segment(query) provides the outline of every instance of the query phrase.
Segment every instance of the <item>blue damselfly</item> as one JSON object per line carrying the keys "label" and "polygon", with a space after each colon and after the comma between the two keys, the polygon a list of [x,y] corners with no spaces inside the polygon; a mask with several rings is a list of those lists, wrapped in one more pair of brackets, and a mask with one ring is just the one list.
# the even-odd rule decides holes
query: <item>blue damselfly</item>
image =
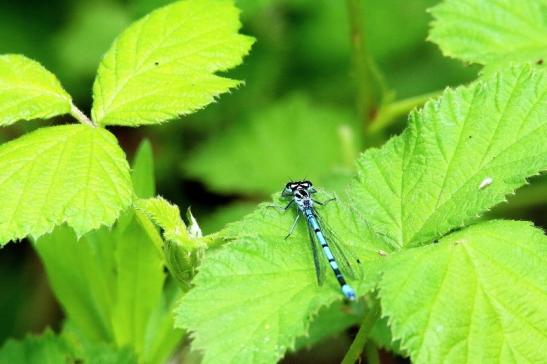
{"label": "blue damselfly", "polygon": [[355,275],[349,261],[343,251],[338,244],[334,234],[323,221],[315,208],[315,204],[324,205],[335,200],[334,198],[323,202],[318,201],[312,198],[312,194],[317,192],[310,181],[288,182],[280,195],[284,198],[289,198],[292,200],[285,206],[284,210],[288,209],[294,204],[297,208],[297,215],[286,237],[287,238],[292,234],[301,216],[306,219],[313,256],[317,280],[319,285],[323,284],[325,277],[325,260],[319,258],[318,252],[321,248],[341,288],[343,295],[349,300],[355,300],[355,292],[351,286],[347,283],[346,278],[354,279]]}

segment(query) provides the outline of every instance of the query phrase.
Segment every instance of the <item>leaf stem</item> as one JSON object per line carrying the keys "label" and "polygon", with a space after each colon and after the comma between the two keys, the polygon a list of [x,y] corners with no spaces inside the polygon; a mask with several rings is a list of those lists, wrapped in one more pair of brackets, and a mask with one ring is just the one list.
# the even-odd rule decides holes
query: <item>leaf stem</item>
{"label": "leaf stem", "polygon": [[387,93],[387,88],[382,76],[372,58],[367,50],[364,33],[362,0],[346,0],[347,10],[349,19],[350,27],[351,55],[352,59],[352,72],[355,79],[356,87],[356,108],[361,121],[364,123],[366,131],[371,120],[371,116],[379,98],[383,98]]}
{"label": "leaf stem", "polygon": [[367,360],[367,364],[380,364],[380,360],[378,352],[378,350],[375,344],[370,341],[368,341],[365,345],[365,355]]}
{"label": "leaf stem", "polygon": [[[369,308],[369,309],[365,315],[357,334],[349,349],[342,360],[341,364],[353,364],[357,361],[365,347],[366,342],[371,329],[374,323],[378,319],[380,312],[379,304],[375,299]],[[368,351],[367,356],[368,358]]]}
{"label": "leaf stem", "polygon": [[71,115],[81,123],[96,127],[92,120],[87,117],[84,113],[73,104],[71,106],[70,116]]}
{"label": "leaf stem", "polygon": [[381,108],[370,126],[370,132],[376,132],[384,129],[395,121],[398,117],[408,113],[416,107],[420,106],[430,99],[441,94],[443,91],[435,91],[435,92],[424,94],[393,102],[386,104]]}

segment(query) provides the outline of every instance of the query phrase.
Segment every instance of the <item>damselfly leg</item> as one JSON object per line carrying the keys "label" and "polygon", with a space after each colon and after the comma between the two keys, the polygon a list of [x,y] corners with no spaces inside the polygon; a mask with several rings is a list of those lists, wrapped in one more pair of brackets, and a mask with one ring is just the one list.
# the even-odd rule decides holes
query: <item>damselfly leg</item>
{"label": "damselfly leg", "polygon": [[313,199],[312,200],[313,202],[318,204],[322,206],[326,206],[327,204],[331,202],[336,201],[336,198],[331,198],[323,202]]}
{"label": "damselfly leg", "polygon": [[280,212],[282,212],[282,213],[288,210],[294,202],[294,200],[292,200],[284,207],[283,207],[276,205],[273,204],[267,205],[267,208],[274,208]]}
{"label": "damselfly leg", "polygon": [[297,223],[300,217],[300,214],[297,214],[297,216],[294,221],[288,233],[285,237],[285,239],[288,239],[292,234],[293,233]]}

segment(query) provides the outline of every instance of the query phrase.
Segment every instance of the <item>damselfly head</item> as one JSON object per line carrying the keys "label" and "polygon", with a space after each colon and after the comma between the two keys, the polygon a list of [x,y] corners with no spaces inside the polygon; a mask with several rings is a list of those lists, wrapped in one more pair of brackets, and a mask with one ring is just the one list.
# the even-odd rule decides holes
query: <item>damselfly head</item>
{"label": "damselfly head", "polygon": [[296,182],[291,182],[287,183],[283,191],[283,195],[288,196],[294,195],[296,191],[300,191],[305,190],[311,193],[314,193],[315,191],[311,182],[312,181],[294,181]]}

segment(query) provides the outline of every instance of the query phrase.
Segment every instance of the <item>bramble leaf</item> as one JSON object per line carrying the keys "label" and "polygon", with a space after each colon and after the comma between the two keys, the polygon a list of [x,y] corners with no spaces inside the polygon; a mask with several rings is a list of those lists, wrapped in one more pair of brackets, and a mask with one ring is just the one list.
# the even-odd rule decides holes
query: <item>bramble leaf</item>
{"label": "bramble leaf", "polygon": [[[190,283],[195,274],[197,267],[205,249],[208,247],[205,242],[201,237],[201,230],[188,209],[189,226],[187,227],[181,217],[177,206],[171,204],[160,196],[153,198],[141,199],[136,202],[136,206],[138,210],[143,212],[146,216],[162,230],[165,241],[163,248],[166,264],[172,274],[184,291],[186,291],[191,287]],[[195,234],[197,228],[199,234]]]}
{"label": "bramble leaf", "polygon": [[81,342],[106,343],[128,348],[138,356],[139,362],[156,363],[165,362],[181,339],[182,331],[173,328],[173,318],[171,314],[176,297],[180,291],[165,281],[164,265],[160,248],[161,238],[151,223],[140,212],[127,211],[112,228],[103,227],[88,233],[78,239],[72,230],[63,225],[36,241],[35,247],[43,262],[51,285],[70,323],[70,331],[65,326],[65,333],[74,336],[73,340]]}
{"label": "bramble leaf", "polygon": [[383,148],[366,151],[358,161],[359,177],[352,190],[355,207],[378,232],[389,236],[394,246],[415,246],[432,240],[453,229],[464,225],[498,203],[525,183],[527,178],[547,169],[547,101],[547,78],[544,71],[533,72],[529,67],[514,67],[506,70],[486,80],[445,92],[440,98],[430,101],[420,110],[411,114],[409,126],[402,135],[392,139]]}
{"label": "bramble leaf", "polygon": [[445,237],[435,244],[404,251],[387,260],[380,286],[383,313],[388,316],[395,338],[401,339],[402,345],[410,354],[413,363],[538,363],[544,361],[547,344],[547,259],[547,236],[527,222],[507,221],[498,220],[474,225]]}
{"label": "bramble leaf", "polygon": [[10,240],[21,239],[29,235],[36,238],[50,231],[56,226],[65,222],[74,229],[79,236],[102,225],[111,225],[118,217],[121,211],[131,204],[133,193],[128,165],[124,154],[113,135],[105,129],[92,127],[85,125],[65,125],[40,129],[0,146],[0,237],[0,245]]}
{"label": "bramble leaf", "polygon": [[[292,209],[281,215],[277,210],[261,205],[259,209],[246,217],[243,221],[230,225],[224,235],[235,240],[216,249],[210,249],[206,255],[193,282],[195,287],[185,295],[176,311],[176,325],[192,329],[194,338],[194,348],[204,351],[204,363],[268,363],[278,361],[286,351],[295,347],[295,338],[307,335],[311,320],[321,308],[343,298],[336,280],[329,270],[324,287],[317,284],[308,234],[304,221],[299,224],[290,238],[284,239],[295,217]],[[377,254],[378,249],[389,250],[378,238],[373,236],[366,223],[352,217],[346,206],[331,204],[321,208],[325,221],[337,228],[335,232],[347,252],[363,263],[356,265],[358,271],[362,267],[365,271],[356,274],[372,277],[366,270],[376,261],[383,259]],[[363,294],[375,285],[375,280],[371,278],[365,281],[351,282],[359,293]],[[328,198],[321,193],[316,199],[320,200]],[[365,246],[360,243],[364,240],[370,243]]]}
{"label": "bramble leaf", "polygon": [[87,364],[137,364],[137,359],[133,352],[127,348],[117,348],[112,345],[106,344],[98,344],[93,342],[83,341],[76,341],[67,338],[64,331],[62,335],[55,335],[50,329],[46,329],[40,336],[28,335],[23,340],[17,340],[9,339],[0,349],[0,364],[48,364],[71,363],[83,362]]}
{"label": "bramble leaf", "polygon": [[29,335],[22,340],[18,341],[12,339],[7,341],[0,349],[0,364],[24,363],[27,364],[55,364],[65,362],[65,358],[67,350],[64,343],[49,329],[39,336],[33,336]]}
{"label": "bramble leaf", "polygon": [[138,212],[125,229],[117,229],[110,234],[110,240],[115,240],[116,286],[115,300],[112,306],[111,320],[115,341],[121,347],[130,345],[141,359],[152,350],[149,329],[149,323],[162,299],[162,292],[165,278],[163,258],[154,240],[149,237],[145,227],[138,218]]}
{"label": "bramble leaf", "polygon": [[77,363],[94,364],[139,364],[136,356],[128,347],[120,348],[105,344],[89,344],[86,348],[84,353],[80,356],[76,357],[74,361]]}
{"label": "bramble leaf", "polygon": [[106,341],[113,337],[110,313],[112,309],[114,293],[116,289],[116,264],[114,255],[113,240],[109,238],[109,230],[104,227],[84,235],[79,241],[71,229],[64,225],[56,228],[50,233],[43,236],[36,240],[34,246],[43,263],[50,285],[72,326],[76,328],[80,335],[93,342]]}
{"label": "bramble leaf", "polygon": [[93,88],[94,103],[92,110],[93,121],[101,125],[123,125],[134,126],[160,123],[197,110],[214,101],[215,97],[240,84],[239,81],[215,75],[219,71],[225,71],[241,63],[242,59],[248,52],[253,41],[251,37],[237,34],[241,25],[238,18],[239,12],[231,0],[184,0],[166,6],[151,13],[132,25],[119,36],[102,61]]}
{"label": "bramble leaf", "polygon": [[160,196],[146,199],[139,199],[136,203],[136,207],[143,212],[157,225],[163,230],[164,239],[183,244],[194,244],[191,240],[185,224],[181,218],[178,206],[171,204]]}
{"label": "bramble leaf", "polygon": [[429,39],[438,44],[445,55],[469,62],[477,63],[496,68],[513,63],[544,61],[547,56],[547,5],[546,1],[531,0],[446,0],[430,10],[434,18],[430,32]]}
{"label": "bramble leaf", "polygon": [[63,88],[55,76],[37,62],[21,55],[0,55],[0,126],[9,125],[21,120],[41,119],[69,113],[72,106],[71,98]]}
{"label": "bramble leaf", "polygon": [[244,123],[218,135],[199,149],[183,167],[188,173],[203,180],[213,189],[221,192],[242,193],[248,194],[257,193],[268,195],[280,189],[289,178],[297,179],[306,177],[319,184],[321,179],[333,172],[353,163],[352,156],[348,154],[348,148],[353,148],[352,139],[351,117],[349,113],[326,107],[315,105],[305,97],[296,95],[278,103],[269,109],[261,110]]}

